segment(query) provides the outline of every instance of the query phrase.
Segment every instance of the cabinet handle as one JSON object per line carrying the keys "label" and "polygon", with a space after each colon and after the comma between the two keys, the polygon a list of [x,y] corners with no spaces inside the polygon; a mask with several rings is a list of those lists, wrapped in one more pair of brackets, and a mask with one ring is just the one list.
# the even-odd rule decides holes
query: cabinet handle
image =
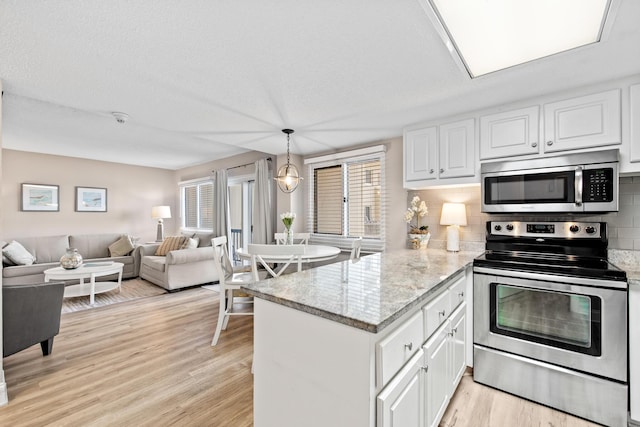
{"label": "cabinet handle", "polygon": [[430,169],[429,173],[432,174],[434,173],[434,169]]}
{"label": "cabinet handle", "polygon": [[410,352],[412,349],[412,342],[411,342],[407,344],[404,344],[405,349],[409,350]]}
{"label": "cabinet handle", "polygon": [[445,310],[441,310],[443,311],[438,312],[440,316],[443,316],[444,317],[446,313]]}
{"label": "cabinet handle", "polygon": [[536,143],[538,142],[533,142],[532,144],[531,142],[531,146],[535,148],[535,146],[536,148],[538,144]]}
{"label": "cabinet handle", "polygon": [[551,141],[547,141],[546,143],[548,147],[549,146],[553,145],[553,141],[549,140]]}
{"label": "cabinet handle", "polygon": [[443,173],[446,171],[442,168],[441,167],[439,171],[441,172],[439,173]]}
{"label": "cabinet handle", "polygon": [[456,333],[457,333],[457,328],[453,328],[452,331],[452,335]]}
{"label": "cabinet handle", "polygon": [[422,366],[421,368],[425,373],[428,372],[429,368],[428,364],[427,366]]}
{"label": "cabinet handle", "polygon": [[462,298],[464,297],[464,292],[459,292],[458,295],[461,299]]}

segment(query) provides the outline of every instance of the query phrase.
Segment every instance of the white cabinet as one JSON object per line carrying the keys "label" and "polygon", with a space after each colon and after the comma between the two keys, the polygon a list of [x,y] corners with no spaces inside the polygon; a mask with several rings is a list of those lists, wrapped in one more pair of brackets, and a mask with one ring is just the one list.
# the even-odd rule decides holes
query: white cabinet
{"label": "white cabinet", "polygon": [[410,181],[425,180],[436,179],[438,175],[436,171],[438,166],[437,151],[437,147],[438,143],[437,138],[437,127],[424,128],[411,131],[405,131],[404,136],[404,160],[405,180]]}
{"label": "white cabinet", "polygon": [[640,424],[640,284],[636,282],[632,282],[629,286],[629,357],[630,367],[629,365],[630,375],[629,381],[630,387],[630,409],[631,419]]}
{"label": "white cabinet", "polygon": [[418,351],[385,389],[377,396],[378,427],[384,427],[407,426],[423,426],[423,413],[422,409],[423,395],[422,367],[424,354],[421,348]]}
{"label": "white cabinet", "polygon": [[518,155],[537,154],[539,150],[539,105],[530,107],[483,116],[480,119],[480,159],[505,158]]}
{"label": "white cabinet", "polygon": [[630,136],[629,140],[630,144],[630,162],[640,162],[640,84],[630,86]]}
{"label": "white cabinet", "polygon": [[466,368],[465,357],[466,325],[466,304],[462,304],[447,320],[445,324],[427,341],[424,347],[425,363],[423,369],[425,373],[425,425],[432,427],[437,427]]}
{"label": "white cabinet", "polygon": [[423,342],[423,322],[421,313],[417,313],[392,333],[377,344],[376,352],[377,362],[377,383],[383,385],[387,383],[409,359],[410,357],[418,351]]}
{"label": "white cabinet", "polygon": [[407,130],[404,131],[403,140],[404,166],[404,182],[405,188],[422,188],[437,185],[468,183],[477,182],[475,123],[475,119],[467,119],[437,126]]}
{"label": "white cabinet", "polygon": [[544,105],[544,152],[552,152],[610,145],[621,143],[621,112],[620,89],[615,89],[606,92],[550,103]]}

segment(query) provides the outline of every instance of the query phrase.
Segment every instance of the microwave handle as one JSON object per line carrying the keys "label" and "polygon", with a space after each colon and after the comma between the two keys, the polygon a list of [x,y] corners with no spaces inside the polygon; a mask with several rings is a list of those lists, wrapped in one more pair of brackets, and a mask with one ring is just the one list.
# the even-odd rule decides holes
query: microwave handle
{"label": "microwave handle", "polygon": [[574,181],[575,189],[575,203],[577,206],[581,206],[583,201],[583,170],[582,166],[578,166],[575,172],[575,177]]}

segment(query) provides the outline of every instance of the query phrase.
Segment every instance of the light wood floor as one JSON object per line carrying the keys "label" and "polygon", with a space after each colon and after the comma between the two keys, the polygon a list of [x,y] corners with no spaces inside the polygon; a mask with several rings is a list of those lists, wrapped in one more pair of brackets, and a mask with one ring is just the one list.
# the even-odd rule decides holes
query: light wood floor
{"label": "light wood floor", "polygon": [[[55,338],[53,353],[43,359],[38,345],[4,359],[4,370],[9,393],[9,405],[0,408],[0,426],[252,426],[252,376],[250,372],[252,359],[253,319],[250,315],[230,319],[228,333],[222,334],[217,347],[211,348],[210,344],[217,318],[217,293],[198,288],[62,315],[61,333]],[[594,425],[579,419],[474,383],[470,377],[464,377],[440,425],[444,427],[521,426],[569,427]]]}

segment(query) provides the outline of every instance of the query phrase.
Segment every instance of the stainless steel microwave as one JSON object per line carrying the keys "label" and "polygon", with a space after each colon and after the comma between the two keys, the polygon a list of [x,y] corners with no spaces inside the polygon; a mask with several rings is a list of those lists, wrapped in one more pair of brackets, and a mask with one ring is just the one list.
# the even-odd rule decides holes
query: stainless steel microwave
{"label": "stainless steel microwave", "polygon": [[618,212],[618,182],[619,174],[618,149],[592,152],[572,154],[555,157],[481,164],[482,212],[491,213],[570,213],[593,212]]}

